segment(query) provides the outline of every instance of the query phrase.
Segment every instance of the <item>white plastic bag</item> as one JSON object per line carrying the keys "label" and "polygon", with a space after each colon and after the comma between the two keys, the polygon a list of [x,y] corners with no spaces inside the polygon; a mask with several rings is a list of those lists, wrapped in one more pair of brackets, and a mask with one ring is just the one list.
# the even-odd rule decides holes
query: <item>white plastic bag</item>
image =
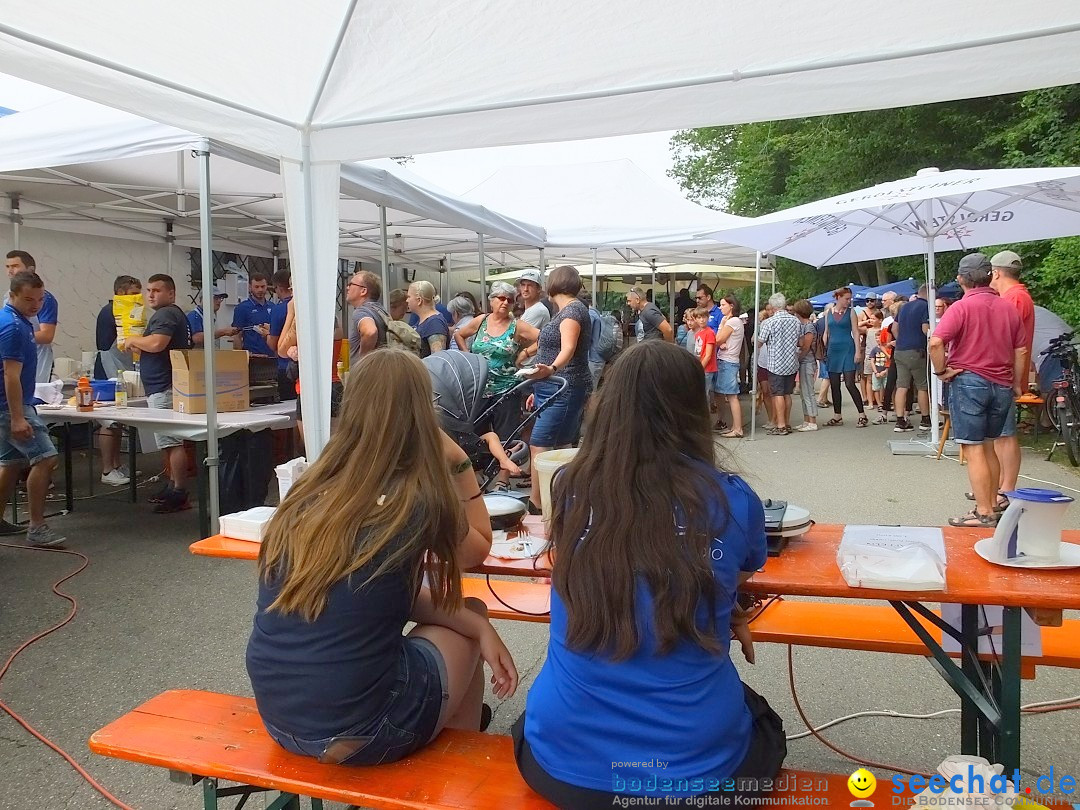
{"label": "white plastic bag", "polygon": [[837,553],[837,563],[846,583],[852,587],[912,591],[936,591],[944,589],[946,564],[943,536],[939,528],[849,525],[845,529]]}

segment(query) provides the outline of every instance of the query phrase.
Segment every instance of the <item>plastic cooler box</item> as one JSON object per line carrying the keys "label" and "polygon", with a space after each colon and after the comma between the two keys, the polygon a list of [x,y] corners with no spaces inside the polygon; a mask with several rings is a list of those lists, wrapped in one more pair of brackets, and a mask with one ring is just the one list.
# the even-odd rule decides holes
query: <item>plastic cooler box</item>
{"label": "plastic cooler box", "polygon": [[261,506],[239,512],[221,516],[219,520],[220,533],[228,538],[258,542],[262,541],[266,527],[275,512],[275,507]]}

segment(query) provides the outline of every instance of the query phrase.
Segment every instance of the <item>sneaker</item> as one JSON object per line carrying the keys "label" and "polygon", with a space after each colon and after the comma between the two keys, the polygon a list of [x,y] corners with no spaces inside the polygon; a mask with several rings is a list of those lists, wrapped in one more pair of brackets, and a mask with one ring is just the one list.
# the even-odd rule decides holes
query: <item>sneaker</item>
{"label": "sneaker", "polygon": [[0,536],[9,536],[21,534],[25,531],[24,527],[11,523],[4,519],[0,519]]}
{"label": "sneaker", "polygon": [[101,482],[113,486],[120,486],[130,483],[130,478],[124,474],[119,467],[105,474],[102,474],[100,478]]}
{"label": "sneaker", "polygon": [[38,526],[27,530],[27,541],[29,545],[39,548],[52,548],[61,546],[67,538],[56,534],[47,524],[43,523]]}
{"label": "sneaker", "polygon": [[818,425],[815,423],[804,423],[794,429],[799,432],[810,432],[818,430]]}
{"label": "sneaker", "polygon": [[163,503],[165,498],[173,489],[171,481],[168,481],[160,491],[148,498],[148,503],[155,504],[159,504]]}
{"label": "sneaker", "polygon": [[929,432],[931,428],[931,423],[929,417],[925,417],[920,420],[919,430],[922,432]]}
{"label": "sneaker", "polygon": [[188,494],[185,490],[171,489],[161,496],[161,500],[155,507],[153,511],[160,514],[177,512],[186,510],[191,508],[191,504],[188,498]]}
{"label": "sneaker", "polygon": [[914,426],[904,418],[898,416],[894,428],[894,432],[910,432],[915,430]]}

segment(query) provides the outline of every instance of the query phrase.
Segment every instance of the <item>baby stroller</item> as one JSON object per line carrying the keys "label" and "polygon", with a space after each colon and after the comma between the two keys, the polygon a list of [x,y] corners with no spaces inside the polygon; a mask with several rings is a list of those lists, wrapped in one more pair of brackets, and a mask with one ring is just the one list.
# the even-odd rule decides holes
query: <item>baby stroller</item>
{"label": "baby stroller", "polygon": [[[481,490],[486,491],[498,472],[498,461],[490,454],[478,428],[488,422],[494,409],[507,398],[517,395],[534,383],[528,378],[498,397],[484,398],[488,370],[486,358],[480,355],[454,350],[435,353],[422,360],[429,373],[434,394],[434,405],[443,429],[468,454],[476,469],[482,472]],[[567,384],[565,379],[554,376],[547,379],[559,385],[559,391],[540,407],[527,414],[509,436],[503,438],[502,447],[516,464],[522,464],[528,457],[528,446],[518,437],[543,409],[565,391]]]}

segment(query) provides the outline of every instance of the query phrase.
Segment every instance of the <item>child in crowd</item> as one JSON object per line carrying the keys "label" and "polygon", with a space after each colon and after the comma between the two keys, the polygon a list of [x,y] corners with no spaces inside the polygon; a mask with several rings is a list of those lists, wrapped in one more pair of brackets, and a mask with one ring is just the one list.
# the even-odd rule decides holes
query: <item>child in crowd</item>
{"label": "child in crowd", "polygon": [[703,368],[706,384],[706,392],[712,392],[715,388],[715,381],[717,370],[716,345],[716,335],[708,325],[709,310],[702,308],[698,308],[687,311],[691,313],[691,320],[695,334],[694,343],[694,350]]}
{"label": "child in crowd", "polygon": [[[869,361],[871,366],[872,384],[871,398],[870,402],[882,412],[883,407],[884,391],[888,374],[890,359],[886,349],[877,344],[870,352]],[[881,421],[876,423],[884,423],[884,416],[883,411],[879,417]]]}
{"label": "child in crowd", "polygon": [[883,316],[881,309],[866,309],[866,329],[864,337],[865,342],[864,351],[864,362],[862,372],[862,393],[864,402],[877,402],[872,395],[874,390],[872,384],[874,377],[874,371],[871,361],[871,354],[874,348],[879,347],[879,338]]}
{"label": "child in crowd", "polygon": [[696,336],[697,328],[694,316],[695,308],[688,308],[683,315],[683,323],[679,328],[679,333],[682,337],[677,337],[676,343],[683,346],[692,353],[696,353]]}

